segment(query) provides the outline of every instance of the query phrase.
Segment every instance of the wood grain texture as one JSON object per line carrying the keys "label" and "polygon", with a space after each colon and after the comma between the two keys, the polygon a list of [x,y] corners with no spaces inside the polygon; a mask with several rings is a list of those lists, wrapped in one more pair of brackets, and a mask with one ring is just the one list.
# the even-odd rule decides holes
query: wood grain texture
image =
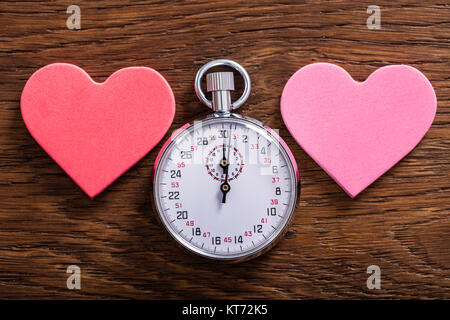
{"label": "wood grain texture", "polygon": [[[272,1],[105,1],[1,1],[0,9],[0,298],[262,298],[285,299],[323,298],[450,298],[450,6],[448,1],[284,1],[277,4]],[[152,185],[150,177],[155,158],[163,142],[92,202],[31,138],[21,118],[19,100],[25,81],[38,68],[53,62],[74,63],[85,69],[96,81],[102,81],[119,68],[140,65],[154,68],[163,74],[172,86],[177,102],[177,111],[171,131],[210,112],[196,98],[193,91],[193,78],[198,68],[206,62],[219,57],[234,59],[246,67],[253,80],[253,93],[241,113],[264,121],[273,128],[278,128],[295,155],[301,172],[302,194],[293,224],[280,244],[263,257],[238,265],[214,264],[186,253],[177,247],[159,223],[151,207]],[[299,67],[318,61],[335,63],[345,68],[357,80],[363,80],[378,67],[393,64],[409,64],[421,70],[432,82],[438,98],[438,112],[432,128],[415,150],[352,201],[295,142],[283,124],[279,109],[279,99],[285,82]],[[66,287],[66,267],[73,264],[80,266],[82,273],[82,289],[70,291]],[[366,8],[374,3],[382,8],[382,30],[368,30]],[[382,290],[368,290],[366,268],[373,264],[381,266]],[[66,9],[71,3],[81,7],[81,30],[68,30]]]}

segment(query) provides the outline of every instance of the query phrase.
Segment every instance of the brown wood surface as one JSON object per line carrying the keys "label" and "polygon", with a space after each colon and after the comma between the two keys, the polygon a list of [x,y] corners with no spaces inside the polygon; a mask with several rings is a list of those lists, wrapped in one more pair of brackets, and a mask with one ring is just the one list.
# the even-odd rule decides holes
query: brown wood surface
{"label": "brown wood surface", "polygon": [[[449,1],[284,1],[278,4],[271,1],[201,1],[189,3],[178,1],[0,1],[0,298],[259,298],[288,299],[317,298],[450,298],[450,11]],[[161,72],[172,86],[178,104],[172,130],[209,112],[196,98],[193,91],[193,78],[198,68],[206,62],[219,57],[234,59],[246,67],[253,80],[253,93],[241,113],[264,121],[271,127],[279,129],[295,155],[301,172],[302,192],[293,224],[279,245],[262,257],[239,265],[214,264],[180,250],[158,222],[151,206],[152,186],[150,177],[154,162],[162,143],[94,200],[90,200],[32,139],[21,118],[19,101],[22,89],[29,76],[40,67],[53,62],[74,63],[85,69],[96,81],[103,81],[117,69],[136,65],[149,66]],[[351,200],[295,142],[283,124],[279,109],[279,100],[284,83],[299,67],[318,61],[335,63],[347,69],[356,80],[363,80],[378,67],[393,64],[409,64],[421,70],[432,82],[438,98],[438,112],[431,129],[415,150],[355,199]],[[373,264],[381,266],[382,290],[366,289],[366,268]],[[366,27],[367,7],[373,4],[381,7],[382,30],[370,30]],[[80,266],[82,274],[82,290],[68,290],[66,268],[73,264]],[[81,7],[81,30],[68,30],[66,9],[71,3]]]}

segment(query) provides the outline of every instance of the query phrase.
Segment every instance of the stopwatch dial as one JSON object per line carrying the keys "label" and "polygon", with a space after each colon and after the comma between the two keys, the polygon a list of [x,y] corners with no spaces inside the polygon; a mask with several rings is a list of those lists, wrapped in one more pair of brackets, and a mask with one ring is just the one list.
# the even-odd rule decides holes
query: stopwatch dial
{"label": "stopwatch dial", "polygon": [[[224,182],[225,181],[231,181],[238,178],[242,172],[244,167],[244,157],[236,147],[232,145],[223,143],[225,144],[214,146],[208,154],[205,161],[206,163],[205,167],[209,175],[215,180]],[[229,165],[228,170],[229,175],[226,180],[226,172],[223,171],[225,165]]]}
{"label": "stopwatch dial", "polygon": [[172,235],[186,247],[204,256],[219,259],[233,259],[250,255],[263,249],[280,234],[292,215],[296,196],[296,178],[292,163],[279,141],[264,129],[248,121],[243,120],[218,118],[206,120],[188,128],[176,137],[164,152],[156,170],[155,183],[155,200],[162,220]]}

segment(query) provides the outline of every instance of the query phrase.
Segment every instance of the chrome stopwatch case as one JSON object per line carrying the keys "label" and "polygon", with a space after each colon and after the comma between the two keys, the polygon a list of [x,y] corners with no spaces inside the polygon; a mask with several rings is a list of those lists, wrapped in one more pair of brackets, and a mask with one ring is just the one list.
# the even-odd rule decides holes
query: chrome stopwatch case
{"label": "chrome stopwatch case", "polygon": [[[248,98],[250,91],[250,79],[245,69],[234,61],[221,59],[209,62],[198,71],[195,82],[195,88],[200,100],[213,109],[214,113],[202,120],[184,126],[172,135],[161,150],[155,163],[154,178],[154,203],[161,221],[173,238],[186,249],[207,258],[230,261],[242,261],[258,256],[272,247],[283,234],[294,215],[299,177],[295,160],[287,146],[276,132],[256,120],[230,112],[237,108]],[[200,88],[201,80],[206,71],[215,66],[227,66],[235,69],[243,76],[245,87],[242,95],[235,103],[231,102],[230,91],[234,89],[233,72],[216,72],[206,74],[207,91],[212,93],[212,101],[208,100]]]}

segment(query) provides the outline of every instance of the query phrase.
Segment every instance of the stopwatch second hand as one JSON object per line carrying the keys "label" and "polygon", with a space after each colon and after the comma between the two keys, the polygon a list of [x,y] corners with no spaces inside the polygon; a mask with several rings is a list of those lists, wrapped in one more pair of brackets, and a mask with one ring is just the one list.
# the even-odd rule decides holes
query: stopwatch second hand
{"label": "stopwatch second hand", "polygon": [[231,127],[230,129],[229,138],[228,151],[228,155],[229,156],[225,157],[225,145],[224,143],[223,152],[223,158],[220,164],[222,167],[225,177],[224,182],[221,184],[220,189],[221,190],[223,195],[222,199],[222,203],[226,203],[226,197],[227,193],[231,190],[228,180],[229,167],[230,163],[229,161],[230,157],[231,139]]}

